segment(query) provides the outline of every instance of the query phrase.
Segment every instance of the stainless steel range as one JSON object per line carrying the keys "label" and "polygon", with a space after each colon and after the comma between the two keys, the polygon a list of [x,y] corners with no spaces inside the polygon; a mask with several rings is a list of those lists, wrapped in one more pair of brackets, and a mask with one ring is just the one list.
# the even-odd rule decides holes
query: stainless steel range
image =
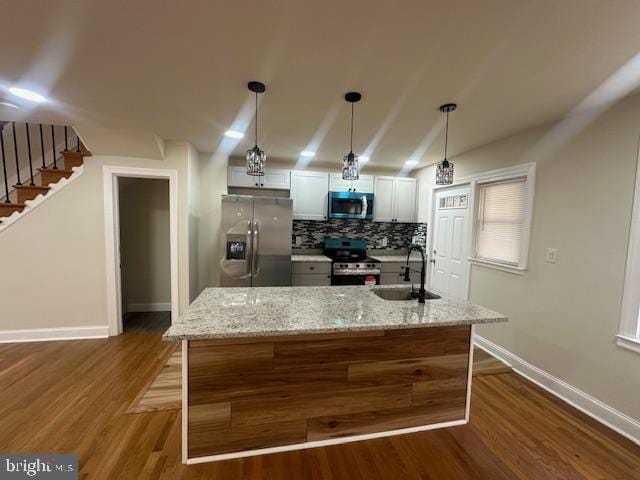
{"label": "stainless steel range", "polygon": [[366,253],[367,248],[367,244],[365,240],[357,240],[333,238],[328,238],[324,240],[324,254],[332,259],[332,268],[331,285],[353,285],[376,284],[380,283],[380,263],[368,257]]}

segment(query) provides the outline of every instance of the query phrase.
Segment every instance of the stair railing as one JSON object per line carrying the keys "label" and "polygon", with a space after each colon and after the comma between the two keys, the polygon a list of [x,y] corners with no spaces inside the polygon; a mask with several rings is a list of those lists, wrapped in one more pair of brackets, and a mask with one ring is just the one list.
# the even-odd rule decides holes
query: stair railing
{"label": "stair railing", "polygon": [[[11,186],[23,186],[21,169],[28,167],[29,185],[35,187],[35,174],[33,166],[34,161],[31,130],[34,126],[28,123],[24,123],[24,142],[19,141],[17,133],[18,127],[15,122],[0,122],[0,161],[2,165],[2,181],[3,191],[0,195],[0,202],[13,204],[11,196],[15,189]],[[51,154],[51,162],[48,166],[46,158],[49,149],[45,145],[45,127],[42,123],[38,125],[42,169],[50,168],[58,170],[58,152],[59,148],[56,144],[56,126],[50,124]],[[4,141],[3,128],[9,128],[9,123],[11,130],[8,141],[13,141],[13,149],[15,165],[15,181],[11,183],[8,169],[7,148],[12,148]],[[69,128],[64,125],[64,151],[69,152]],[[79,138],[76,134],[76,144],[74,150],[79,152],[83,149]]]}

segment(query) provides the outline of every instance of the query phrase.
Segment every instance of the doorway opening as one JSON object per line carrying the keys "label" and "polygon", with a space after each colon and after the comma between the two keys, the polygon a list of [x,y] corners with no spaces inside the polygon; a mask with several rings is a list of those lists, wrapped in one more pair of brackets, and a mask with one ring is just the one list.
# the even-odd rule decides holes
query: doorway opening
{"label": "doorway opening", "polygon": [[110,335],[118,335],[124,332],[165,331],[177,317],[179,304],[178,271],[177,171],[173,170],[153,169],[119,166],[103,166],[103,177],[105,212],[105,232],[108,318]]}
{"label": "doorway opening", "polygon": [[169,180],[129,177],[118,177],[118,186],[120,261],[121,308],[123,333],[158,332],[166,331],[171,325],[170,225],[169,210]]}

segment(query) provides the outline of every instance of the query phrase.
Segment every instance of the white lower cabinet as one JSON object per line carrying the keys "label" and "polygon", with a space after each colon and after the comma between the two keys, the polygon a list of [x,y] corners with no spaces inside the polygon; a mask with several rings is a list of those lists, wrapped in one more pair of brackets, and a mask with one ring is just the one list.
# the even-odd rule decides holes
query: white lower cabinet
{"label": "white lower cabinet", "polygon": [[409,266],[412,270],[410,273],[411,282],[404,282],[405,263],[387,262],[388,263],[382,262],[380,265],[381,272],[380,279],[380,285],[405,284],[409,286],[412,284],[419,285],[420,281],[420,276],[421,262],[410,262]]}
{"label": "white lower cabinet", "polygon": [[331,274],[293,274],[293,280],[292,282],[293,286],[331,286]]}
{"label": "white lower cabinet", "polygon": [[292,286],[331,286],[331,262],[293,262],[292,269]]}

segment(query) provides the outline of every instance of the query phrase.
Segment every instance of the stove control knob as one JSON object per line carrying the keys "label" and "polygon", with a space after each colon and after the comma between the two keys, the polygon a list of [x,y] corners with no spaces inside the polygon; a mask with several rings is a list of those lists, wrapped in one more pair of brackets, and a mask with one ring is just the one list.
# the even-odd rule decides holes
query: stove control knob
{"label": "stove control knob", "polygon": [[356,264],[356,268],[360,268],[360,265],[358,264]]}

